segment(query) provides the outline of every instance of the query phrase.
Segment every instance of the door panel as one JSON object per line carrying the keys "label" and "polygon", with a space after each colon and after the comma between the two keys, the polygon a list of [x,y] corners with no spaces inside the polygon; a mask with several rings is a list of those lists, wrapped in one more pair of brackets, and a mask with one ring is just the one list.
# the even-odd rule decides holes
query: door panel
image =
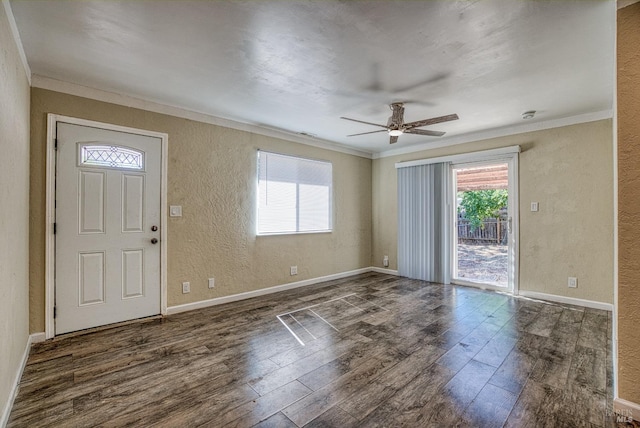
{"label": "door panel", "polygon": [[79,306],[82,306],[99,303],[104,303],[105,299],[105,252],[85,252],[79,254]]}
{"label": "door panel", "polygon": [[137,249],[133,250],[122,250],[122,256],[123,272],[122,280],[123,298],[127,298],[140,297],[144,296],[144,249]]}
{"label": "door panel", "polygon": [[513,292],[515,284],[515,269],[514,260],[516,236],[513,232],[514,202],[517,198],[514,174],[515,158],[506,158],[502,160],[472,162],[452,165],[453,190],[452,195],[454,210],[452,242],[453,251],[452,278],[453,282],[468,285],[474,285]]}
{"label": "door panel", "polygon": [[79,170],[79,191],[80,195],[79,200],[80,207],[79,222],[79,230],[81,234],[100,233],[105,233],[105,188],[106,174],[102,172],[88,171]]}
{"label": "door panel", "polygon": [[55,331],[59,334],[152,315],[160,314],[160,245],[151,243],[153,238],[160,239],[161,140],[157,138],[58,122],[57,128],[58,145],[56,179],[56,269],[55,290],[56,308]]}
{"label": "door panel", "polygon": [[123,232],[144,232],[144,207],[145,177],[142,175],[122,175],[122,206],[123,210],[122,215],[123,222],[122,227]]}

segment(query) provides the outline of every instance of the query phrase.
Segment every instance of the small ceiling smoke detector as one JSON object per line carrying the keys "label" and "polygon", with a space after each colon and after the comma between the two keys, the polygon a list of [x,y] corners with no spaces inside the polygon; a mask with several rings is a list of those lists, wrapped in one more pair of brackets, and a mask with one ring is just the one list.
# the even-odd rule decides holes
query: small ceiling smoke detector
{"label": "small ceiling smoke detector", "polygon": [[534,118],[536,111],[532,110],[531,111],[527,111],[522,114],[522,119],[524,119],[525,120]]}

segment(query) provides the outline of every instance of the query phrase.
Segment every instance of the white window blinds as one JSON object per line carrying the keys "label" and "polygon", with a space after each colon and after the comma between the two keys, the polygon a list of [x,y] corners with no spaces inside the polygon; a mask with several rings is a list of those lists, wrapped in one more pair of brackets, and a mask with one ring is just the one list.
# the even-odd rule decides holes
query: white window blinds
{"label": "white window blinds", "polygon": [[300,233],[332,231],[332,166],[330,162],[314,160],[262,151],[258,151],[258,213],[257,230],[258,234]]}

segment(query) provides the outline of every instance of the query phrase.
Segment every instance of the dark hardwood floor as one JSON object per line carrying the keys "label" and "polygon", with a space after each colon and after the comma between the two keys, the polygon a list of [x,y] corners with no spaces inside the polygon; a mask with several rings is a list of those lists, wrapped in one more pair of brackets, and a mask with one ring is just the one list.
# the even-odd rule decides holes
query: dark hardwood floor
{"label": "dark hardwood floor", "polygon": [[589,427],[616,426],[612,408],[611,314],[607,312],[529,300],[461,286],[446,286],[375,273],[369,273],[286,292],[41,343],[33,346],[10,418],[9,427],[159,426],[164,427],[228,426],[247,427],[394,427],[465,426],[498,427]]}

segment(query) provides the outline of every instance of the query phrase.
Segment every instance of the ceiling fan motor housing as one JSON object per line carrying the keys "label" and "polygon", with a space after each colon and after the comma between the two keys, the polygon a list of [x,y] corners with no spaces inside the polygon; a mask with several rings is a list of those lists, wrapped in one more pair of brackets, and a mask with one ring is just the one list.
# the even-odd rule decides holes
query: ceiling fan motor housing
{"label": "ceiling fan motor housing", "polygon": [[388,125],[389,131],[394,130],[401,130],[403,125],[403,121],[404,111],[403,103],[392,103],[390,106],[392,110],[392,114],[389,120]]}

